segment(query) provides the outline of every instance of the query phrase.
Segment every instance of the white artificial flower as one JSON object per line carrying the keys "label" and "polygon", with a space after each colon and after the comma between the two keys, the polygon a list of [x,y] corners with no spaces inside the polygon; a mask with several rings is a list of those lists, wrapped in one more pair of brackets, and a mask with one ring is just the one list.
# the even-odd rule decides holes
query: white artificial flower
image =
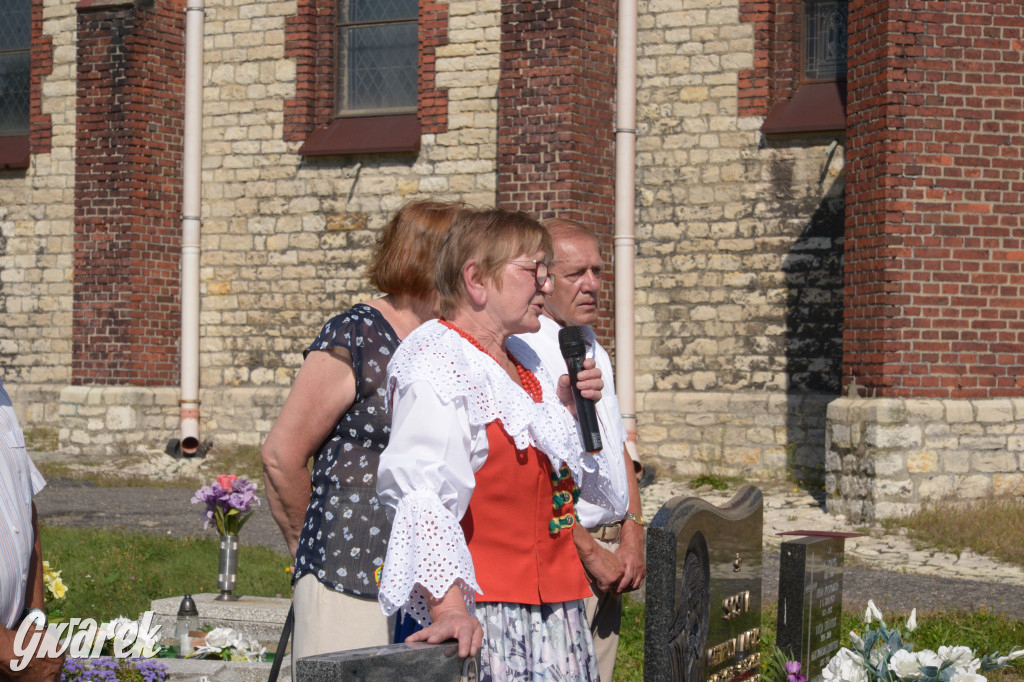
{"label": "white artificial flower", "polygon": [[99,632],[105,633],[111,638],[116,637],[123,628],[133,624],[134,622],[123,616],[120,616],[110,621],[102,623],[99,628]]}
{"label": "white artificial flower", "polygon": [[865,644],[862,638],[854,631],[849,631],[849,637],[851,641],[855,648],[859,649],[863,649]]}
{"label": "white artificial flower", "polygon": [[865,613],[864,620],[865,624],[869,624],[875,620],[884,623],[883,615],[871,599],[869,599]]}
{"label": "white artificial flower", "polygon": [[962,671],[956,670],[950,678],[950,682],[986,682],[987,678],[984,676],[975,672]]}
{"label": "white artificial flower", "polygon": [[924,667],[939,667],[943,664],[945,659],[935,652],[927,648],[916,653],[919,666]]}
{"label": "white artificial flower", "polygon": [[975,658],[973,650],[965,646],[940,646],[938,649],[938,654],[942,659],[951,663],[953,667],[959,670],[968,670],[973,667],[972,672],[977,670],[980,665],[980,660]]}
{"label": "white artificial flower", "polygon": [[828,682],[869,682],[869,678],[858,654],[844,647],[839,650],[829,662],[826,668],[822,670],[822,679]]}
{"label": "white artificial flower", "polygon": [[914,608],[911,613],[907,621],[906,626],[907,632],[913,632],[917,627],[916,612],[916,608]]}
{"label": "white artificial flower", "polygon": [[1010,661],[1015,660],[1019,658],[1024,657],[1024,649],[1016,649],[1018,650],[1013,650],[1006,656],[1001,656],[996,658],[995,661],[998,665],[1004,665]]}
{"label": "white artificial flower", "polygon": [[218,649],[219,650],[231,645],[235,632],[232,628],[215,628],[209,631],[206,636],[205,641],[206,646]]}
{"label": "white artificial flower", "polygon": [[921,666],[918,660],[918,656],[911,652],[904,649],[900,649],[891,656],[888,666],[890,670],[894,673],[902,680],[915,680],[922,677]]}

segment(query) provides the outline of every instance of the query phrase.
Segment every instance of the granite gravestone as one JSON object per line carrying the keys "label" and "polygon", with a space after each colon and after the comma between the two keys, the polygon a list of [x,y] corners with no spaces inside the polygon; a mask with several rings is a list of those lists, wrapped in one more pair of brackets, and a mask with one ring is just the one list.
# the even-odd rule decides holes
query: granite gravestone
{"label": "granite gravestone", "polygon": [[801,671],[810,680],[817,679],[839,647],[843,581],[844,534],[819,534],[785,541],[781,547],[776,645],[786,653],[789,660],[796,660],[802,664]]}
{"label": "granite gravestone", "polygon": [[464,659],[457,657],[457,643],[453,641],[435,645],[423,643],[405,643],[365,648],[317,655],[299,659],[296,663],[296,682],[475,682],[479,681],[480,656]]}
{"label": "granite gravestone", "polygon": [[647,559],[644,679],[648,681],[721,682],[758,679],[760,671],[760,622],[763,495],[759,489],[745,485],[723,508],[694,497],[676,497],[664,504],[651,521],[647,536]]}

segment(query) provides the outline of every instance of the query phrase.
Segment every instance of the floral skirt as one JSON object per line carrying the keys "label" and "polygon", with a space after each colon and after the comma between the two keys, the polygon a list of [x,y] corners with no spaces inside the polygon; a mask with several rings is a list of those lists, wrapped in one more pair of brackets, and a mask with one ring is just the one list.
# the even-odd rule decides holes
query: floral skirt
{"label": "floral skirt", "polygon": [[481,682],[556,682],[599,682],[599,674],[590,631],[582,600],[539,605],[505,603],[476,603],[476,615],[483,627],[483,637]]}

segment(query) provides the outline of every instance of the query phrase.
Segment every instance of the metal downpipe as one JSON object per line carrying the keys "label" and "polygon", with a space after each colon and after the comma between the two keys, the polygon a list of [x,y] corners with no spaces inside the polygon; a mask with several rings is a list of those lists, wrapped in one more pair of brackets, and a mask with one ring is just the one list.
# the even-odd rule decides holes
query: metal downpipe
{"label": "metal downpipe", "polygon": [[636,446],[635,331],[635,275],[634,271],[635,245],[634,209],[635,205],[636,95],[637,53],[637,0],[620,0],[618,9],[615,152],[615,223],[614,246],[615,310],[615,369],[618,398],[628,438],[627,445],[633,458],[637,462]]}
{"label": "metal downpipe", "polygon": [[200,226],[201,222],[201,168],[204,13],[204,0],[188,0],[186,11],[186,53],[185,74],[182,218],[181,293],[181,328],[180,359],[181,381],[180,413],[181,453],[187,456],[195,455],[199,446],[199,307]]}

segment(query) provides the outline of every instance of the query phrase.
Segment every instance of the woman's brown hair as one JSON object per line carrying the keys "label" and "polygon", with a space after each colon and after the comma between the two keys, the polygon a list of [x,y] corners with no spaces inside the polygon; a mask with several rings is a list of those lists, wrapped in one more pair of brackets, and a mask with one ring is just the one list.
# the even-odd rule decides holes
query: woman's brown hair
{"label": "woman's brown hair", "polygon": [[503,269],[515,257],[543,250],[547,260],[552,257],[552,241],[546,229],[526,212],[494,208],[462,212],[454,219],[439,251],[435,273],[435,285],[440,297],[441,316],[450,316],[465,298],[465,288],[461,269],[469,260],[477,260],[483,277],[495,283],[500,291]]}
{"label": "woman's brown hair", "polygon": [[396,212],[377,238],[375,253],[367,269],[367,276],[371,284],[380,291],[389,294],[425,298],[434,292],[434,271],[438,250],[454,218],[464,207],[462,203],[420,200],[408,203]]}

